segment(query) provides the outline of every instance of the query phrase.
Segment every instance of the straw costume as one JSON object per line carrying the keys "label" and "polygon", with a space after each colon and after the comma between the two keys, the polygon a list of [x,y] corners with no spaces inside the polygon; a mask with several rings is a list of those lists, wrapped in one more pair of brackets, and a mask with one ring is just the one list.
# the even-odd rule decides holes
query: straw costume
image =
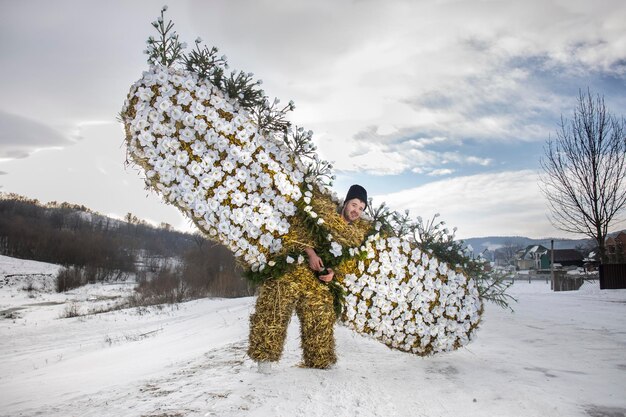
{"label": "straw costume", "polygon": [[[336,362],[334,334],[334,325],[338,318],[333,306],[334,297],[329,288],[305,262],[282,276],[266,280],[260,289],[255,310],[250,320],[250,332],[248,353],[251,358],[260,362],[274,362],[280,360],[288,327],[294,308],[300,321],[301,339],[304,366],[314,368],[327,368]],[[322,204],[314,204],[318,210],[332,220],[328,222],[332,226],[333,234],[344,244],[357,247],[363,241],[365,232],[370,226],[368,222],[360,219],[347,225],[339,214],[333,212],[331,203],[324,209]],[[357,185],[353,185],[348,192],[345,202],[357,197],[367,205],[367,195],[364,189]],[[303,233],[296,244],[302,249],[307,246],[314,247],[316,239]]]}

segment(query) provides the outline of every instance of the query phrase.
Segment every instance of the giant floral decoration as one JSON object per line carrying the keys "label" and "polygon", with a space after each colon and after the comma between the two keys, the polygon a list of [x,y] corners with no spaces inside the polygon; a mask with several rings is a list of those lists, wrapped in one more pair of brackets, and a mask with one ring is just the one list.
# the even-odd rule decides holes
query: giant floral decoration
{"label": "giant floral decoration", "polygon": [[311,137],[313,132],[290,128],[285,112],[293,109],[293,102],[281,108],[278,100],[270,102],[249,73],[238,72],[226,73],[226,57],[217,58],[217,48],[200,48],[201,39],[196,40],[196,49],[186,55],[171,22],[164,23],[164,8],[154,25],[161,37],[148,39],[149,68],[131,87],[121,113],[129,158],[143,171],[146,184],[166,201],[181,210],[206,236],[227,246],[247,269],[247,276],[257,281],[275,277],[305,260],[299,250],[290,243],[303,227],[316,237],[315,246],[326,265],[338,268],[340,279],[330,284],[336,298],[339,316],[348,327],[377,339],[392,348],[420,355],[455,349],[466,344],[479,323],[483,307],[476,284],[458,268],[439,261],[431,254],[421,251],[408,233],[386,229],[379,232],[380,223],[373,221],[363,241],[350,245],[338,238],[342,231],[335,212],[337,205],[325,181],[332,178],[332,165],[318,159]]}

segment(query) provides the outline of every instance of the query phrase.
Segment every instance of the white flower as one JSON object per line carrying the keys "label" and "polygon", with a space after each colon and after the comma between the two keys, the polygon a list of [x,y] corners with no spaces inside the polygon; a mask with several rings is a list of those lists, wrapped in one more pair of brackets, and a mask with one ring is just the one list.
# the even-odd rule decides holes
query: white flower
{"label": "white flower", "polygon": [[246,197],[244,193],[240,191],[236,191],[232,196],[231,198],[231,202],[236,205],[240,207],[246,202]]}
{"label": "white flower", "polygon": [[165,84],[168,82],[169,76],[167,72],[165,71],[160,71],[155,75],[157,76],[155,78],[157,82],[161,84]]}
{"label": "white flower", "polygon": [[246,181],[248,177],[248,173],[246,169],[238,169],[235,175],[236,177],[239,181],[244,182]]}
{"label": "white flower", "polygon": [[296,207],[293,203],[289,202],[284,208],[283,212],[288,216],[292,216],[295,215],[296,211]]}
{"label": "white flower", "polygon": [[224,183],[224,188],[225,186],[227,190],[231,191],[238,187],[240,184],[236,179],[232,177],[228,177],[226,181]]}
{"label": "white flower", "polygon": [[342,246],[336,242],[332,242],[330,252],[336,257],[338,257],[342,255]]}
{"label": "white flower", "polygon": [[138,139],[140,144],[145,147],[146,146],[152,145],[155,139],[153,135],[148,131],[144,131],[138,135]]}
{"label": "white flower", "polygon": [[192,187],[192,182],[187,179],[183,179],[185,180],[181,181],[180,185],[179,185],[181,189],[187,191],[191,189]]}
{"label": "white flower", "polygon": [[151,110],[148,115],[148,120],[151,122],[160,122],[164,120],[164,117],[162,113],[155,110]]}
{"label": "white flower", "polygon": [[288,221],[284,220],[282,220],[278,225],[277,229],[279,234],[284,235],[288,233],[289,229],[290,226]]}
{"label": "white flower", "polygon": [[278,221],[273,217],[271,217],[266,220],[265,225],[266,230],[270,231],[268,232],[275,232],[278,226]]}
{"label": "white flower", "polygon": [[250,219],[251,224],[257,228],[260,228],[263,223],[263,216],[262,216],[258,213],[254,213]]}
{"label": "white flower", "polygon": [[170,78],[170,80],[174,86],[180,87],[182,85],[183,79],[181,75],[179,74],[173,74]]}
{"label": "white flower", "polygon": [[189,155],[184,151],[180,151],[176,153],[176,160],[177,164],[182,166],[186,165],[189,160]]}
{"label": "white flower", "polygon": [[268,155],[264,151],[260,151],[256,156],[256,160],[260,163],[265,164],[270,160]]}
{"label": "white flower", "polygon": [[187,113],[183,113],[182,117],[182,121],[185,126],[189,128],[194,128],[196,120],[195,116],[193,114]]}
{"label": "white flower", "polygon": [[157,100],[157,101],[159,109],[164,112],[168,110],[172,105],[171,101],[169,99],[163,98],[159,100]]}
{"label": "white flower", "polygon": [[261,215],[266,216],[272,215],[271,214],[273,210],[271,206],[269,204],[265,203],[261,203],[259,206],[258,211]]}
{"label": "white flower", "polygon": [[251,154],[248,152],[242,152],[239,159],[242,164],[246,166],[250,164],[253,160]]}
{"label": "white flower", "polygon": [[194,142],[191,145],[192,153],[197,156],[202,156],[204,153],[206,149],[206,144],[202,141],[199,140]]}
{"label": "white flower", "polygon": [[273,239],[273,236],[269,233],[265,233],[259,238],[259,242],[263,247],[268,248],[269,248],[272,243]]}
{"label": "white flower", "polygon": [[217,191],[216,189],[215,192],[215,198],[220,202],[226,199],[228,195],[228,191],[223,187],[218,187]]}
{"label": "white flower", "polygon": [[271,245],[270,250],[271,253],[275,253],[281,250],[282,248],[282,243],[281,239],[274,239]]}
{"label": "white flower", "polygon": [[220,167],[214,167],[214,169],[212,169],[210,173],[210,177],[215,181],[220,181],[224,175],[224,173],[218,168]]}
{"label": "white flower", "polygon": [[304,257],[301,255],[299,255],[297,261],[298,264],[302,264],[304,261]]}
{"label": "white flower", "polygon": [[180,136],[183,141],[188,143],[194,140],[195,138],[195,131],[189,127],[182,129],[180,132]]}
{"label": "white flower", "polygon": [[191,73],[184,81],[183,84],[184,88],[188,90],[194,90],[196,87],[196,82],[192,76],[191,77]]}
{"label": "white flower", "polygon": [[201,87],[197,89],[195,93],[197,98],[200,100],[205,100],[207,99],[209,95],[209,91],[205,88],[203,87]]}
{"label": "white flower", "polygon": [[175,98],[178,105],[185,106],[189,105],[193,100],[193,99],[190,94],[189,91],[183,90],[181,90],[176,96]]}
{"label": "white flower", "polygon": [[205,212],[206,214],[207,208],[207,207],[205,203],[201,202],[196,202],[194,209],[198,216],[203,216]]}
{"label": "white flower", "polygon": [[270,175],[266,173],[262,173],[264,174],[259,175],[258,181],[260,186],[264,188],[268,188],[271,186],[272,180]]}
{"label": "white flower", "polygon": [[201,119],[196,119],[195,126],[194,124],[194,128],[199,134],[203,134],[207,130],[208,126],[205,120]]}
{"label": "white flower", "polygon": [[219,115],[215,109],[215,108],[208,106],[209,107],[205,107],[206,113],[205,112],[206,117],[209,122],[214,123],[219,119]]}
{"label": "white flower", "polygon": [[211,105],[215,107],[220,109],[223,107],[224,103],[224,99],[221,97],[217,95],[211,95],[210,100]]}
{"label": "white flower", "polygon": [[289,256],[287,256],[285,260],[287,262],[285,263],[291,264],[295,262],[295,259],[293,257]]}
{"label": "white flower", "polygon": [[139,100],[148,101],[152,98],[154,94],[152,90],[150,88],[140,87],[135,94],[135,96],[139,97],[141,99]]}
{"label": "white flower", "polygon": [[223,152],[225,152],[228,148],[228,139],[225,138],[220,136],[215,145],[216,146],[218,151]]}
{"label": "white flower", "polygon": [[219,232],[224,234],[228,234],[230,230],[230,225],[228,222],[224,221],[221,221],[218,226],[218,230]]}
{"label": "white flower", "polygon": [[165,184],[169,184],[172,182],[173,178],[173,176],[171,172],[169,171],[163,172],[165,173],[160,174],[160,181]]}

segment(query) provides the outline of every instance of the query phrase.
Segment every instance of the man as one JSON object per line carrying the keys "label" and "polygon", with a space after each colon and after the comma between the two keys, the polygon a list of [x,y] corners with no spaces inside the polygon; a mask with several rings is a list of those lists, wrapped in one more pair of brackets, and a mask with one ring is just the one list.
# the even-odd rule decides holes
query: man
{"label": "man", "polygon": [[[304,366],[314,368],[328,368],[336,362],[334,334],[334,324],[337,318],[333,306],[333,296],[326,284],[334,279],[335,271],[327,267],[327,273],[317,275],[325,269],[324,264],[312,246],[302,248],[308,257],[308,265],[302,264],[280,277],[268,280],[261,286],[254,313],[251,317],[251,327],[248,353],[250,357],[258,362],[260,372],[268,372],[271,362],[277,362],[282,354],[288,325],[294,308],[300,321]],[[361,185],[352,185],[347,194],[339,216],[335,213],[317,213],[327,216],[341,217],[339,221],[352,227],[333,229],[329,226],[334,222],[327,220],[326,224],[332,231],[333,236],[340,238],[354,246],[361,245],[365,229],[358,227],[360,217],[367,206],[367,192]],[[350,236],[341,236],[343,228],[351,232],[342,234]],[[307,240],[299,237],[300,242]]]}
{"label": "man", "polygon": [[[367,206],[367,192],[362,186],[355,184],[350,187],[340,211],[342,220],[343,220],[347,223],[351,223],[359,219]],[[310,269],[319,272],[325,269],[322,261],[313,248],[307,247],[305,251],[308,257]],[[328,267],[328,275],[319,275],[319,279],[325,282],[331,282],[334,276],[334,271]]]}

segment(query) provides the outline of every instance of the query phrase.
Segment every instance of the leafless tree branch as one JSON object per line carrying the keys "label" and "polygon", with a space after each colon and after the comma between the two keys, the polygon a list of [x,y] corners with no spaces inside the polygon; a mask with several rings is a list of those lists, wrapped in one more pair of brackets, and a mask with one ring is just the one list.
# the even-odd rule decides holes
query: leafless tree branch
{"label": "leafless tree branch", "polygon": [[607,110],[602,96],[598,95],[594,98],[588,89],[586,93],[580,91],[572,121],[562,117],[555,137],[550,137],[546,143],[544,157],[540,160],[543,171],[541,178],[541,188],[548,201],[551,211],[551,220],[554,226],[563,231],[587,235],[596,240],[602,262],[606,259],[604,243],[609,227],[623,212],[626,207],[626,124],[624,118],[617,118]]}

